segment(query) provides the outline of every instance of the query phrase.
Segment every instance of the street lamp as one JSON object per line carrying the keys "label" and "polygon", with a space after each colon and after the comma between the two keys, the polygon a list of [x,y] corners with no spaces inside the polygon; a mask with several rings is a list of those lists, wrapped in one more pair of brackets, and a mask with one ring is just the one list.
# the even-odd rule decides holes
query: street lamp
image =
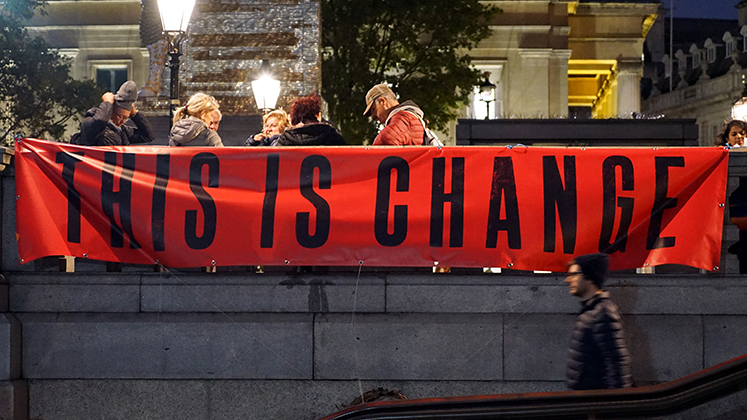
{"label": "street lamp", "polygon": [[179,106],[179,92],[178,77],[181,52],[181,44],[186,37],[186,33],[190,18],[195,5],[195,0],[158,0],[158,6],[162,24],[163,34],[169,44],[169,51],[170,59],[167,65],[170,69],[170,82],[169,127],[171,127],[175,108]]}
{"label": "street lamp", "polygon": [[487,71],[485,74],[485,79],[480,86],[480,100],[486,102],[486,115],[485,120],[489,119],[490,103],[495,100],[495,93],[496,85],[490,82],[489,78],[489,74]]}
{"label": "street lamp", "polygon": [[732,106],[731,111],[732,119],[735,119],[743,121],[747,121],[747,82],[743,73],[742,75],[742,81],[744,87],[740,97]]}
{"label": "street lamp", "polygon": [[270,64],[268,60],[262,60],[259,71],[259,75],[256,79],[252,81],[252,89],[258,109],[265,113],[275,108],[280,92],[280,81],[274,79],[271,72]]}

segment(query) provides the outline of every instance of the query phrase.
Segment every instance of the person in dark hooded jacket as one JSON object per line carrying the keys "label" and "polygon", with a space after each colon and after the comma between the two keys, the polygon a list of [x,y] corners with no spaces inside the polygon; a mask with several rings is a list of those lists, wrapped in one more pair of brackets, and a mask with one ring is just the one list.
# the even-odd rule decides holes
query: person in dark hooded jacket
{"label": "person in dark hooded jacket", "polygon": [[624,388],[633,386],[630,365],[630,359],[623,332],[622,321],[618,307],[609,299],[609,293],[602,289],[608,268],[608,255],[600,253],[579,256],[569,263],[568,275],[565,282],[569,284],[571,294],[581,299],[582,307],[575,324],[568,355],[567,376],[567,384],[570,389],[578,390]]}
{"label": "person in dark hooded jacket", "polygon": [[294,127],[287,130],[280,135],[277,144],[280,146],[311,146],[334,145],[346,145],[348,144],[336,128],[325,122],[321,122],[321,99],[315,94],[302,97],[295,101],[291,108],[291,123]]}
{"label": "person in dark hooded jacket", "polygon": [[[109,92],[102,95],[102,103],[97,107],[89,109],[85,114],[81,126],[80,137],[76,135],[74,143],[87,146],[125,146],[135,143],[147,143],[155,140],[155,134],[147,118],[138,112],[134,104],[138,97],[136,84],[132,81],[127,81],[121,86],[116,94]],[[134,123],[135,127],[125,124],[128,119]]]}

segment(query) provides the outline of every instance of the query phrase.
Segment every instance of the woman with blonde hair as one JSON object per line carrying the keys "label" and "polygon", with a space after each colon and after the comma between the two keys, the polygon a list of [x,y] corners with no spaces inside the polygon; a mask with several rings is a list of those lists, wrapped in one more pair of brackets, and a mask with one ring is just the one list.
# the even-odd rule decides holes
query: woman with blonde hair
{"label": "woman with blonde hair", "polygon": [[263,131],[247,139],[244,146],[273,146],[277,145],[278,138],[290,125],[289,116],[283,109],[278,109],[266,114],[263,118]]}
{"label": "woman with blonde hair", "polygon": [[213,116],[219,113],[214,112],[219,110],[219,105],[214,97],[201,92],[198,92],[189,98],[185,106],[178,108],[175,113],[173,121],[173,125],[169,135],[169,146],[203,146],[224,147],[220,137],[215,130],[210,129],[208,124],[213,124]]}

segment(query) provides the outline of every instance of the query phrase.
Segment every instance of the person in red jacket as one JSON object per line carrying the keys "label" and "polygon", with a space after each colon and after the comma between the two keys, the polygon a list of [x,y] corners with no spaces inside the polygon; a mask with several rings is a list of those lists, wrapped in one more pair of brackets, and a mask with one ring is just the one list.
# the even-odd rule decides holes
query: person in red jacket
{"label": "person in red jacket", "polygon": [[376,119],[385,126],[374,140],[373,145],[393,145],[397,146],[410,145],[424,145],[425,125],[423,121],[423,112],[418,105],[409,100],[400,104],[397,98],[388,85],[381,83],[370,89],[366,96],[366,109],[364,114]]}

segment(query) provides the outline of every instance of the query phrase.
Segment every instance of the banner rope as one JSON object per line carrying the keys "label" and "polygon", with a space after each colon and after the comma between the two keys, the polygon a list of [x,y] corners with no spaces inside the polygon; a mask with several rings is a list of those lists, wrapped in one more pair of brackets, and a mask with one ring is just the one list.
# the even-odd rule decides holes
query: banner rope
{"label": "banner rope", "polygon": [[359,260],[359,266],[353,296],[353,301],[351,317],[351,330],[353,341],[355,364],[355,373],[362,402],[365,402],[364,393],[360,376],[360,367],[358,349],[356,329],[355,317],[357,301],[357,297],[359,288],[359,283],[364,262],[363,260]]}

